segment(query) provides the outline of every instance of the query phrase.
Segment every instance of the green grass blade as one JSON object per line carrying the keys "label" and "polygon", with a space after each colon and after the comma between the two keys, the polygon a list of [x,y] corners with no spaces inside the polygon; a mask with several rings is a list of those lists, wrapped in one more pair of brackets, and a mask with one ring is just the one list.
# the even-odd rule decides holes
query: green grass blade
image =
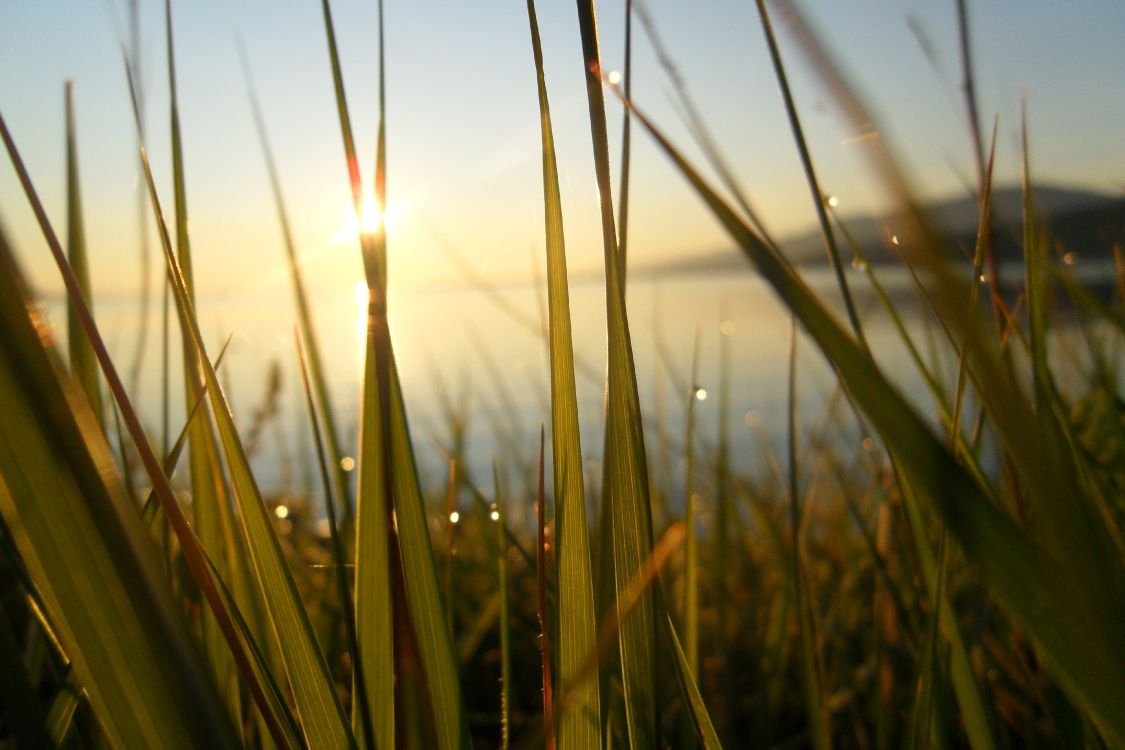
{"label": "green grass blade", "polygon": [[[73,82],[67,81],[65,89],[67,147],[67,255],[88,306],[92,306],[92,293],[81,199],[73,94]],[[68,306],[67,336],[70,370],[83,387],[99,425],[105,430],[104,414],[99,385],[96,359],[73,306]]]}
{"label": "green grass blade", "polygon": [[512,688],[511,665],[511,618],[509,600],[509,579],[507,563],[507,545],[505,519],[498,470],[493,461],[493,476],[495,500],[495,507],[492,518],[496,525],[496,550],[497,582],[500,603],[499,614],[501,665],[501,750],[508,750],[510,743],[510,721]]}
{"label": "green grass blade", "polygon": [[697,509],[696,478],[695,415],[697,399],[700,338],[700,331],[697,325],[695,333],[689,386],[685,394],[686,402],[686,427],[684,448],[685,472],[685,485],[684,498],[686,538],[684,561],[684,592],[683,611],[685,639],[685,652],[691,675],[697,678],[699,673],[699,606]]}
{"label": "green grass blade", "polygon": [[[594,0],[578,0],[578,14],[601,216],[605,267],[608,345],[607,419],[604,466],[606,495],[613,527],[613,557],[619,615],[623,590],[643,567],[653,548],[653,533],[644,440],[630,334],[625,304],[624,264],[618,249],[613,210],[607,132]],[[656,600],[652,590],[645,590],[628,616],[620,617],[619,644],[629,742],[633,748],[648,748],[656,745],[659,722],[656,689]]]}
{"label": "green grass blade", "polygon": [[782,96],[790,126],[814,204],[823,243],[840,290],[849,322],[858,341],[866,349],[866,342],[858,313],[845,277],[843,265],[827,213],[826,198],[820,187],[816,172],[790,87],[766,5],[765,0],[757,0],[757,8],[773,66]]}
{"label": "green grass blade", "polygon": [[429,690],[440,748],[466,747],[469,741],[467,724],[450,634],[445,621],[428,527],[406,417],[400,384],[392,353],[389,363],[390,387],[390,436],[392,492],[402,565],[410,616],[416,637]]}
{"label": "green grass blade", "polygon": [[[236,665],[268,725],[271,734],[280,747],[288,747],[265,698],[260,682],[254,674],[242,644],[214,582],[199,541],[183,514],[169,483],[147,440],[146,436],[84,299],[64,253],[2,116],[0,116],[0,134],[65,285],[69,301],[75,308],[101,367],[104,376],[147,473],[156,490],[163,509],[179,541],[185,562],[215,616],[235,659]],[[156,198],[146,154],[143,147],[140,153],[148,188]],[[171,258],[171,252],[166,230],[161,219],[162,235]],[[21,299],[20,295],[12,294],[11,299]]]}
{"label": "green grass blade", "polygon": [[789,342],[787,396],[787,440],[788,454],[787,469],[790,531],[789,574],[793,598],[796,604],[795,613],[801,652],[801,675],[812,746],[817,750],[831,750],[830,718],[825,708],[820,656],[813,627],[812,607],[803,564],[802,545],[802,510],[800,506],[800,471],[798,455],[797,333],[796,320],[791,318]]}
{"label": "green grass blade", "polygon": [[325,446],[327,450],[335,496],[343,512],[343,529],[351,525],[353,510],[350,497],[347,474],[343,468],[343,453],[334,410],[324,371],[323,362],[310,307],[303,274],[299,263],[288,211],[282,191],[280,178],[257,95],[251,79],[249,66],[244,49],[239,46],[253,116],[264,158],[277,213],[291,279],[301,333],[307,353],[308,366],[320,416],[324,424]]}
{"label": "green grass blade", "polygon": [[181,618],[158,575],[163,566],[116,474],[110,450],[78,385],[63,374],[48,339],[41,338],[45,323],[30,317],[31,301],[4,239],[0,237],[0,404],[5,416],[0,424],[0,511],[43,602],[48,616],[107,735],[121,747],[235,747],[236,737],[203,664],[198,659]]}
{"label": "green grass blade", "polygon": [[[218,566],[221,577],[233,580],[227,561],[227,552],[222,526],[235,524],[232,519],[222,517],[232,512],[218,462],[211,459],[218,454],[215,435],[205,410],[200,419],[192,420],[188,436],[190,472],[194,526],[205,551]],[[176,251],[189,300],[195,305],[193,269],[188,222],[185,171],[178,102],[172,9],[171,0],[165,0],[165,28],[170,106],[170,135],[173,175]],[[203,641],[214,672],[227,697],[236,725],[241,723],[241,701],[234,677],[234,665],[216,621],[208,612],[203,614]],[[185,405],[203,398],[203,380],[196,351],[181,314]]]}
{"label": "green grass blade", "polygon": [[698,736],[700,744],[705,750],[720,750],[722,746],[705,705],[694,676],[695,671],[689,663],[670,617],[666,619],[668,636],[676,657],[676,672],[680,687],[687,703],[690,715]]}
{"label": "green grass blade", "polygon": [[313,631],[311,622],[285,558],[268,512],[250,468],[230,410],[214,369],[207,357],[184,277],[172,250],[171,242],[146,157],[145,170],[153,210],[156,217],[168,269],[181,318],[185,323],[207,386],[207,393],[217,424],[219,441],[227,462],[247,548],[289,678],[305,736],[311,747],[350,747],[354,742],[342,708],[335,695],[333,681]]}
{"label": "green grass blade", "polygon": [[536,610],[540,634],[539,643],[541,666],[543,718],[545,747],[549,750],[554,750],[556,738],[554,715],[551,646],[552,640],[549,625],[547,594],[547,556],[545,474],[544,468],[545,436],[541,428],[536,503],[536,554],[535,559],[536,581]]}
{"label": "green grass blade", "polygon": [[[433,714],[433,731],[442,750],[465,746],[470,742],[450,633],[445,623],[434,559],[397,370],[386,315],[386,231],[382,225],[377,231],[361,233],[360,240],[369,293],[368,320],[368,369],[365,374],[362,430],[379,432],[382,448],[373,460],[381,463],[383,491],[394,513],[400,559],[389,562],[401,566],[409,616],[421,659]],[[351,190],[358,216],[362,202],[362,188],[329,5],[325,0],[322,4],[338,110]],[[380,211],[385,205],[385,102],[384,69],[380,69],[380,119],[376,148],[375,195]],[[357,612],[364,611],[366,594],[357,588]],[[381,1],[379,5],[380,57],[382,61],[383,18]],[[357,559],[357,567],[368,563]],[[359,539],[357,549],[365,543]]]}
{"label": "green grass blade", "polygon": [[[1092,584],[1097,579],[1084,575],[1088,564],[1055,554],[1019,531],[1010,519],[989,502],[987,496],[931,432],[924,421],[864,353],[790,267],[741,221],[659,131],[635,109],[634,113],[697,192],[786,306],[796,315],[887,444],[896,446],[896,455],[919,495],[939,512],[968,558],[1035,640],[1056,677],[1091,712],[1112,742],[1125,737],[1125,717],[1114,707],[1125,704],[1125,678],[1114,664],[1125,663],[1125,644],[1115,634],[1125,596],[1110,595]],[[1115,574],[1104,582],[1114,593],[1122,590]],[[1059,483],[1058,477],[1039,489],[1046,493]],[[999,398],[1013,398],[1019,391],[997,394]],[[1105,570],[1117,570],[1112,563]]]}
{"label": "green grass blade", "polygon": [[[580,440],[566,260],[557,164],[546,86],[538,24],[533,0],[528,0],[527,7],[536,72],[541,128],[548,285],[552,415],[553,476],[555,497],[558,612],[557,655],[559,691],[563,692],[573,680],[584,656],[592,651],[596,636],[594,589],[584,486],[583,459]],[[586,679],[576,692],[572,708],[558,720],[558,743],[561,749],[586,748],[593,750],[601,746],[601,707],[598,679]]]}
{"label": "green grass blade", "polygon": [[346,560],[337,521],[329,471],[325,458],[323,440],[309,379],[308,369],[301,340],[298,335],[296,339],[298,357],[306,399],[306,404],[321,474],[336,579],[348,644],[352,659],[358,718],[366,746],[373,748],[377,746],[370,702],[367,695],[367,684],[359,651],[354,605],[351,588],[348,580]]}
{"label": "green grass blade", "polygon": [[[378,748],[395,747],[394,645],[392,577],[389,538],[390,499],[387,495],[383,444],[386,439],[381,427],[379,398],[369,385],[364,386],[361,403],[357,494],[355,604],[359,655],[364,664],[370,712],[375,719]],[[366,338],[364,384],[375,384],[376,379],[374,338],[370,330]],[[353,705],[353,712],[360,709]]]}

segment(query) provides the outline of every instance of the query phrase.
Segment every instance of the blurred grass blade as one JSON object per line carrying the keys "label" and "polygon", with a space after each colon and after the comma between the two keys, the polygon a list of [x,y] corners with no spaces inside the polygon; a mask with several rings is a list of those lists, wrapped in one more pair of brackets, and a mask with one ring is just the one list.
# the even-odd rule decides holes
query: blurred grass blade
{"label": "blurred grass blade", "polygon": [[84,396],[61,371],[49,337],[41,338],[47,326],[36,314],[5,239],[0,237],[0,411],[0,511],[43,602],[52,624],[107,736],[120,747],[235,747],[236,737],[203,664],[198,660],[185,627],[158,573],[162,570],[156,551],[120,482],[106,441]]}
{"label": "blurred grass blade", "polygon": [[[92,308],[93,300],[86,243],[79,177],[75,119],[72,81],[67,81],[65,88],[67,148],[67,256],[88,306]],[[99,425],[104,430],[106,426],[98,378],[96,359],[91,345],[82,328],[76,312],[71,304],[68,308],[67,337],[70,371],[81,384]]]}
{"label": "blurred grass blade", "polygon": [[74,719],[82,700],[82,689],[75,678],[73,670],[69,670],[66,676],[59,687],[48,711],[46,719],[47,727],[55,747],[63,746],[74,724]]}
{"label": "blurred grass blade", "polygon": [[632,748],[649,748],[657,745],[658,709],[656,694],[656,599],[651,590],[645,589],[628,617],[623,616],[621,597],[627,585],[641,570],[654,545],[644,441],[629,327],[625,305],[624,264],[618,248],[614,219],[605,109],[594,0],[578,0],[577,5],[603,235],[608,335],[607,419],[604,464],[606,496],[603,501],[609,503],[613,538],[614,577],[617,589],[617,606],[620,619],[619,646],[629,741]]}
{"label": "blurred grass blade", "polygon": [[280,226],[296,304],[301,333],[307,353],[308,365],[317,405],[324,424],[325,440],[335,495],[343,514],[342,529],[350,529],[353,515],[347,474],[343,467],[343,454],[335,414],[325,376],[322,358],[294,239],[287,209],[282,192],[281,182],[256,91],[251,78],[249,64],[244,49],[240,44],[239,48],[252,112],[268,175]]}
{"label": "blurred grass blade", "polygon": [[[55,746],[48,729],[48,720],[34,686],[18,642],[12,632],[12,623],[1,601],[0,603],[0,673],[5,676],[0,682],[0,705],[4,706],[4,715],[8,726],[9,738],[21,747],[36,748],[51,748]],[[0,484],[0,492],[4,491]]]}
{"label": "blurred grass blade", "polygon": [[545,435],[541,428],[536,503],[536,600],[537,616],[540,632],[539,640],[541,664],[543,720],[546,750],[554,750],[556,733],[554,717],[551,642],[547,604],[547,550],[546,527],[546,499],[544,485],[544,472]]}
{"label": "blurred grass blade", "polygon": [[830,717],[825,708],[824,689],[821,677],[820,655],[816,642],[810,597],[802,560],[801,530],[803,526],[802,511],[800,507],[800,468],[798,462],[797,328],[795,317],[790,318],[787,394],[787,436],[788,458],[787,464],[789,520],[790,525],[789,576],[795,608],[795,615],[801,652],[801,675],[812,746],[817,750],[831,750]]}
{"label": "blurred grass blade", "polygon": [[493,475],[495,503],[492,519],[496,525],[496,541],[497,583],[499,594],[499,612],[501,679],[501,750],[508,750],[510,743],[510,722],[512,687],[511,670],[511,625],[508,587],[507,546],[505,519],[499,475],[494,460],[493,465]]}
{"label": "blurred grass blade", "polygon": [[[642,123],[715,215],[786,306],[790,308],[830,362],[886,444],[896,446],[896,456],[919,495],[940,514],[967,557],[1038,644],[1057,679],[1092,712],[1110,741],[1125,741],[1125,717],[1116,707],[1125,704],[1125,680],[1118,665],[1125,663],[1125,644],[1116,634],[1125,597],[1118,595],[1122,588],[1116,564],[1111,562],[1102,570],[1114,572],[1103,582],[1113,593],[1094,586],[1085,561],[1057,555],[1019,531],[1013,522],[988,501],[987,496],[939,441],[898,390],[882,374],[787,263],[742,222],[662,134],[635,108],[634,117]],[[1056,478],[1040,490],[1048,491],[1059,482]],[[1074,585],[1075,579],[1092,585]]]}
{"label": "blurred grass blade", "polygon": [[[527,6],[536,71],[541,128],[548,285],[552,415],[553,477],[554,481],[558,608],[557,658],[560,693],[574,678],[584,656],[594,648],[596,634],[593,582],[578,415],[565,248],[557,164],[546,86],[538,24],[533,0],[528,0]],[[598,679],[586,679],[577,691],[572,709],[559,718],[558,743],[561,749],[580,748],[595,750],[601,746],[601,723]]]}
{"label": "blurred grass blade", "polygon": [[700,339],[700,330],[698,324],[695,329],[690,379],[685,395],[686,401],[686,423],[684,454],[685,475],[684,504],[686,539],[684,558],[684,588],[683,617],[686,646],[685,652],[691,675],[696,678],[699,673],[699,608],[697,506],[696,481],[695,414],[699,391],[698,378]]}

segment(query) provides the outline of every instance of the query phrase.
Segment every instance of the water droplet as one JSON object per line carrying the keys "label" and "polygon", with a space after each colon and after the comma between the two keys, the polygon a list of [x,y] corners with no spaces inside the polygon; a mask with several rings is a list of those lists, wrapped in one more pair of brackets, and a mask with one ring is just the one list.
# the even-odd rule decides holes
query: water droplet
{"label": "water droplet", "polygon": [[355,461],[352,457],[348,456],[341,457],[340,463],[341,469],[346,472],[352,471],[355,467]]}
{"label": "water droplet", "polygon": [[1070,266],[1074,265],[1077,261],[1078,257],[1076,253],[1072,251],[1063,254],[1063,264]]}
{"label": "water droplet", "polygon": [[275,516],[279,519],[286,519],[289,515],[290,512],[288,507],[283,504],[279,504],[274,508],[274,512]]}
{"label": "water droplet", "polygon": [[621,74],[615,70],[614,71],[610,71],[607,77],[609,84],[616,86],[621,82],[622,78]]}
{"label": "water droplet", "polygon": [[834,208],[839,205],[839,199],[835,196],[829,196],[826,201],[828,206]]}
{"label": "water droplet", "polygon": [[697,386],[694,390],[694,397],[699,401],[704,401],[709,396],[705,388],[699,387]]}
{"label": "water droplet", "polygon": [[498,510],[492,510],[490,514],[491,521],[498,522],[500,518],[500,514]]}
{"label": "water droplet", "polygon": [[458,511],[452,511],[449,515],[449,519],[450,523],[454,524],[458,523],[460,519],[460,515]]}

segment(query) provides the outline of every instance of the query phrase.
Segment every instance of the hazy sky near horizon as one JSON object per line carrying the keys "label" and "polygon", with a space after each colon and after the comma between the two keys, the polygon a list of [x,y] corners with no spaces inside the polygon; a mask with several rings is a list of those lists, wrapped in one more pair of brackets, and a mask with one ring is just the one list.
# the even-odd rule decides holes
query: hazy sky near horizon
{"label": "hazy sky near horizon", "polygon": [[[361,275],[358,248],[345,232],[350,204],[321,13],[317,0],[201,0],[174,3],[177,71],[196,277],[202,293],[236,295],[287,288],[278,225],[245,91],[235,40],[240,35],[250,57],[299,247],[315,288],[348,290]],[[499,281],[526,278],[543,245],[541,163],[535,83],[526,10],[521,1],[387,0],[387,113],[391,283],[407,285],[458,281],[439,245],[446,243],[479,272]],[[0,2],[0,107],[60,234],[65,235],[63,83],[75,81],[82,190],[95,291],[130,294],[139,286],[136,139],[115,26],[124,22],[125,0]],[[1018,175],[1019,98],[1026,92],[1033,175],[1037,180],[1118,193],[1125,190],[1125,57],[1120,44],[1125,5],[1115,0],[969,2],[982,118],[999,117],[998,182],[1013,182]],[[929,197],[956,194],[973,171],[958,86],[960,75],[953,0],[867,0],[860,2],[806,2],[804,8],[870,104],[920,192]],[[780,237],[807,227],[813,213],[752,1],[650,2],[646,4],[701,113],[765,222]],[[559,162],[569,261],[574,275],[597,275],[601,245],[576,12],[572,2],[538,3]],[[729,247],[725,236],[645,133],[634,130],[629,262],[645,263]],[[825,190],[838,196],[844,212],[877,211],[881,202],[847,129],[783,31],[780,40]],[[377,109],[377,36],[375,0],[336,0],[332,3],[364,179],[372,180]],[[166,211],[172,202],[163,3],[142,1],[144,86],[150,151]],[[0,159],[0,222],[37,288],[50,292],[61,286],[6,155]],[[668,98],[669,84],[639,23],[634,29],[634,99],[698,162],[698,155]],[[598,3],[603,67],[621,69],[624,2]],[[618,164],[621,107],[610,99],[611,146]],[[924,32],[937,63],[929,63],[907,19]]]}

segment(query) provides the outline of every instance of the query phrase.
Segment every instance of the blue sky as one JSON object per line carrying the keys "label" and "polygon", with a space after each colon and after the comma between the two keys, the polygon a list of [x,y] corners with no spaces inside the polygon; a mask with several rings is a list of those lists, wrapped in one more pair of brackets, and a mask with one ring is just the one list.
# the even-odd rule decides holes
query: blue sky
{"label": "blue sky", "polygon": [[[202,0],[173,6],[196,276],[203,291],[231,295],[285,284],[279,234],[242,81],[234,39],[240,34],[249,52],[300,246],[315,287],[349,289],[361,273],[355,243],[338,239],[350,206],[319,3],[314,0]],[[481,271],[501,280],[524,278],[542,244],[542,203],[536,98],[525,5],[517,0],[389,2],[387,8],[389,203],[400,212],[390,234],[392,285],[457,281],[434,243],[442,237]],[[38,0],[0,4],[0,106],[61,233],[63,229],[63,81],[75,80],[82,180],[95,289],[128,294],[137,287],[136,144],[112,15],[124,16],[123,1]],[[1125,55],[1120,44],[1125,4],[1111,0],[1067,2],[970,2],[982,116],[1000,118],[999,180],[1014,181],[1019,169],[1017,135],[1020,96],[1027,95],[1034,175],[1039,179],[1119,193],[1125,188]],[[862,2],[807,2],[804,7],[875,110],[919,190],[930,197],[958,192],[958,173],[973,173],[961,106],[953,2],[869,0]],[[687,2],[648,2],[659,32],[717,140],[768,225],[780,236],[802,229],[813,216],[752,1]],[[538,4],[559,155],[569,256],[575,273],[597,271],[601,250],[575,9],[570,2]],[[635,135],[630,257],[639,263],[725,248],[724,235],[644,135]],[[882,202],[844,125],[782,32],[798,101],[826,190],[840,196],[842,211],[876,210]],[[365,178],[371,179],[376,119],[376,19],[374,1],[335,0],[333,6]],[[162,3],[145,2],[143,55],[150,147],[164,202],[171,202]],[[0,220],[37,287],[49,291],[59,286],[6,157],[0,160]],[[639,28],[635,50],[635,98],[691,155],[697,155],[668,100],[668,83]],[[608,70],[622,65],[623,1],[599,4],[603,63]],[[936,54],[937,70],[929,65],[906,21],[910,17],[923,29]],[[618,149],[620,107],[611,103],[612,148]]]}

